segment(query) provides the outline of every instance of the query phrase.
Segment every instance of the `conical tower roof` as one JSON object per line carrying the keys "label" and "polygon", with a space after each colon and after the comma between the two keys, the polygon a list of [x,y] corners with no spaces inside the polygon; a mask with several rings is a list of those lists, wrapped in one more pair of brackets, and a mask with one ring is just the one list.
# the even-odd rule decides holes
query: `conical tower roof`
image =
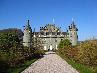
{"label": "conical tower roof", "polygon": [[27,25],[26,23],[25,29],[28,30],[32,31],[31,26],[30,28],[29,20],[27,20]]}

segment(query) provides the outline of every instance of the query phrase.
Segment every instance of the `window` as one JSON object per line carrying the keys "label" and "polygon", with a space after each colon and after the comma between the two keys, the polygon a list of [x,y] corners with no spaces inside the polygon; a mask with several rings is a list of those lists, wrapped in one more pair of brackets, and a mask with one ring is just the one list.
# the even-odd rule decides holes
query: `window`
{"label": "window", "polygon": [[46,32],[46,35],[49,35],[49,32]]}
{"label": "window", "polygon": [[52,32],[52,35],[55,35],[55,32]]}
{"label": "window", "polygon": [[60,32],[57,32],[57,35],[60,35]]}
{"label": "window", "polygon": [[62,38],[61,41],[63,40]]}
{"label": "window", "polygon": [[56,42],[57,42],[56,38],[55,41]]}
{"label": "window", "polygon": [[41,32],[41,35],[44,35],[44,32]]}

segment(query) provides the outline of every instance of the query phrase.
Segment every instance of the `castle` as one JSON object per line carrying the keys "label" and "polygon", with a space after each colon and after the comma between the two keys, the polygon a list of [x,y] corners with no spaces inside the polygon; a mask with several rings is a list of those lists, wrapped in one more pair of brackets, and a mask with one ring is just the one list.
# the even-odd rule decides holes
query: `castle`
{"label": "castle", "polygon": [[77,32],[78,30],[73,20],[70,26],[69,26],[66,32],[62,32],[61,29],[61,28],[55,26],[55,24],[46,24],[46,26],[42,27],[40,27],[40,31],[38,32],[33,31],[33,33],[31,28],[29,22],[29,21],[28,19],[27,24],[24,29],[23,44],[25,46],[30,47],[32,43],[31,39],[32,41],[32,37],[35,38],[36,37],[41,38],[42,45],[44,48],[44,50],[51,50],[58,49],[58,45],[61,40],[65,39],[69,39],[73,46],[77,45],[78,41],[78,37]]}

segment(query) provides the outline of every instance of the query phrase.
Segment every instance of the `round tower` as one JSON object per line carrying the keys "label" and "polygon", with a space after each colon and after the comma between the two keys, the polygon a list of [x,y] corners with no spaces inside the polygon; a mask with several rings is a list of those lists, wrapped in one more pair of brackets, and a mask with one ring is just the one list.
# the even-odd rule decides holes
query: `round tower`
{"label": "round tower", "polygon": [[32,30],[29,23],[29,20],[28,20],[26,25],[24,29],[24,33],[23,40],[23,45],[27,47],[31,47],[31,46],[32,38],[31,40],[32,36],[31,37],[32,33]]}
{"label": "round tower", "polygon": [[69,32],[68,30],[69,34],[69,39],[71,42],[73,46],[77,45],[78,41],[78,37],[77,32],[78,30],[73,20],[72,23],[69,27]]}

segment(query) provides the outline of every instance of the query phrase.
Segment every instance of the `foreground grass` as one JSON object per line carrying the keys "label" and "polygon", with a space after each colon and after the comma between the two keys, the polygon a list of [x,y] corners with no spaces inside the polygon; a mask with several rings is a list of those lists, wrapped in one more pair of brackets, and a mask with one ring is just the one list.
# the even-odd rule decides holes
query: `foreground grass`
{"label": "foreground grass", "polygon": [[24,63],[19,66],[14,68],[10,68],[8,71],[8,73],[20,73],[21,72],[34,62],[38,59],[30,59],[32,60],[28,60],[24,62]]}
{"label": "foreground grass", "polygon": [[[78,73],[97,73],[95,72],[94,71],[91,67],[78,63],[75,62],[71,60],[64,57],[63,55],[57,54],[61,56],[59,57],[61,57],[69,63],[67,64],[69,64],[74,68],[80,72]],[[97,69],[97,67],[94,68]]]}

